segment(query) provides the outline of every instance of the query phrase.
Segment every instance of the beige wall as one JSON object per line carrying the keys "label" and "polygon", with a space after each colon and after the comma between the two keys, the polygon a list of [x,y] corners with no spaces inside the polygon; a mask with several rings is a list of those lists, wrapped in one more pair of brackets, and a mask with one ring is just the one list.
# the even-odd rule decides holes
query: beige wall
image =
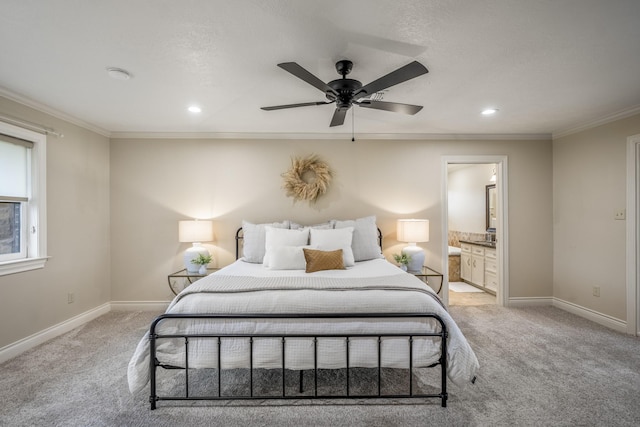
{"label": "beige wall", "polygon": [[[640,133],[640,115],[630,117],[553,141],[554,208],[554,296],[561,299],[621,320],[626,320],[625,241],[626,221],[614,221],[614,211],[626,207],[626,145],[628,136]],[[594,297],[592,291],[595,286],[601,287],[600,297]]]}
{"label": "beige wall", "polygon": [[[395,222],[396,218],[423,217],[431,220],[430,242],[422,245],[427,251],[427,264],[441,270],[442,263],[441,182],[443,174],[442,157],[446,155],[507,155],[509,164],[510,283],[512,297],[552,296],[552,274],[551,141],[389,141],[373,140],[352,142],[348,140],[111,140],[111,194],[112,300],[117,301],[156,301],[169,299],[171,295],[166,280],[167,273],[181,268],[181,254],[187,246],[177,242],[177,221],[186,218],[214,218],[216,241],[210,245],[215,265],[224,266],[234,260],[234,233],[244,219],[256,222],[290,219],[309,224],[333,218],[344,219],[374,214],[385,236],[384,249],[387,256],[399,251],[403,245],[395,240]],[[308,155],[313,153],[320,155],[333,169],[335,176],[329,192],[315,205],[294,202],[283,193],[280,174],[287,170],[292,155]]]}
{"label": "beige wall", "polygon": [[496,168],[496,164],[476,164],[459,167],[450,167],[448,175],[448,203],[449,207],[448,214],[448,230],[475,233],[486,233],[486,186],[492,184],[489,179]]}
{"label": "beige wall", "polygon": [[[0,348],[85,312],[110,301],[109,204],[109,139],[79,127],[0,97],[0,113],[54,128],[64,134],[64,138],[49,137],[47,141],[47,181],[48,253],[51,258],[42,269],[0,277]],[[67,304],[67,295],[70,291],[75,294],[75,303]]]}

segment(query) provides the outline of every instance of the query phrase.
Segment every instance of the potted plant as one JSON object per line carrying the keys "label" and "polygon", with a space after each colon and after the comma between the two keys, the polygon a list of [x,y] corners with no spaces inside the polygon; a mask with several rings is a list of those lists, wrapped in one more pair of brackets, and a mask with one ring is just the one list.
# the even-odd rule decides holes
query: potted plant
{"label": "potted plant", "polygon": [[190,262],[194,264],[200,265],[200,267],[198,271],[198,273],[203,275],[206,274],[206,268],[208,264],[212,261],[212,258],[210,254],[205,255],[201,254],[200,254]]}
{"label": "potted plant", "polygon": [[407,271],[408,267],[408,265],[411,261],[411,256],[407,254],[403,253],[399,254],[393,254],[394,260],[398,263],[400,268],[404,271]]}

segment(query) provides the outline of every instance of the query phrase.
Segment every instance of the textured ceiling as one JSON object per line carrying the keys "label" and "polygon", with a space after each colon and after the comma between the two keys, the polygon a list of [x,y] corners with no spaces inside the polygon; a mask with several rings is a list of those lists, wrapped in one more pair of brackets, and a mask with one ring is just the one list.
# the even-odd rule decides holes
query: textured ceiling
{"label": "textured ceiling", "polygon": [[[347,134],[351,132],[351,112],[343,127],[329,128],[334,105],[327,105],[267,112],[259,107],[324,100],[323,93],[276,66],[279,62],[297,62],[325,82],[338,78],[333,63],[346,57],[355,63],[350,77],[365,84],[416,59],[427,67],[430,73],[388,89],[384,101],[424,105],[424,109],[414,116],[355,107],[355,132],[365,134],[548,134],[562,132],[615,113],[638,110],[640,101],[640,0],[441,0],[303,0],[134,0],[85,1],[77,0],[0,0],[0,88],[19,99],[32,100],[110,133],[144,132],[158,133]],[[104,69],[118,66],[132,73],[128,81],[111,80]],[[479,112],[490,105],[500,109],[498,115],[483,118]],[[198,103],[204,111],[197,116],[187,112],[187,106]]]}

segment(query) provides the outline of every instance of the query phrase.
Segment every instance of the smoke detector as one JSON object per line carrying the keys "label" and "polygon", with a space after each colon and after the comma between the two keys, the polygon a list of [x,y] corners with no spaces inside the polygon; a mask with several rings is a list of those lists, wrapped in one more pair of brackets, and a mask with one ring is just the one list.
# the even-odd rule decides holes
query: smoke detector
{"label": "smoke detector", "polygon": [[119,80],[128,80],[132,77],[131,76],[129,72],[123,69],[114,67],[109,67],[106,69],[109,76],[114,79]]}

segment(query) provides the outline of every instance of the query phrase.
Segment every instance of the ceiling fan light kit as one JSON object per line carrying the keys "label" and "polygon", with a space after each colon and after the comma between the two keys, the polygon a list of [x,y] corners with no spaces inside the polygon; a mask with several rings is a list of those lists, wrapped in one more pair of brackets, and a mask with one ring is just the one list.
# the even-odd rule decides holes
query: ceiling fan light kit
{"label": "ceiling fan light kit", "polygon": [[324,93],[327,101],[309,102],[266,107],[261,108],[267,111],[335,103],[336,107],[330,125],[332,127],[344,124],[346,113],[354,104],[361,107],[413,115],[420,111],[424,107],[415,105],[381,101],[370,98],[375,94],[390,87],[427,73],[429,71],[416,60],[366,85],[362,85],[360,81],[346,78],[353,68],[353,63],[348,60],[340,60],[335,65],[336,71],[343,77],[326,83],[295,62],[280,63],[278,66],[316,88]]}

